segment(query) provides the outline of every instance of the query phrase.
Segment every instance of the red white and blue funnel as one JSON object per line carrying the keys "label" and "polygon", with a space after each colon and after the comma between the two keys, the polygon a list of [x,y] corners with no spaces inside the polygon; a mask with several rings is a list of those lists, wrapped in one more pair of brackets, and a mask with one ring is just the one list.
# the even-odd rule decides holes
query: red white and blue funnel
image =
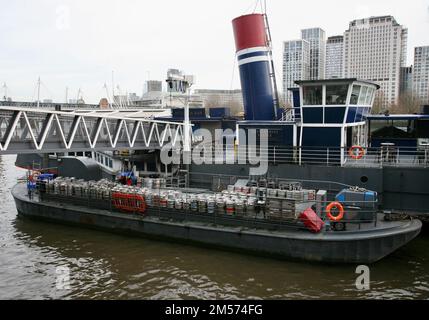
{"label": "red white and blue funnel", "polygon": [[270,57],[270,49],[268,43],[265,20],[264,14],[251,14],[239,17],[233,20],[233,25],[241,83],[242,89],[246,120],[275,120],[275,113],[274,96],[272,80],[270,76],[271,71],[270,66],[271,62]]}

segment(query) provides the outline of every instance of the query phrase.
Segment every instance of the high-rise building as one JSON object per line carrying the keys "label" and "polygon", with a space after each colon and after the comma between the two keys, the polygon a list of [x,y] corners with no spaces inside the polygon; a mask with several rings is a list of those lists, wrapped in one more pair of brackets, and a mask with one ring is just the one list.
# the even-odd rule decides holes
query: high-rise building
{"label": "high-rise building", "polygon": [[365,80],[373,81],[379,84],[381,88],[378,92],[378,102],[383,108],[387,108],[391,105],[396,103],[399,95],[400,87],[400,68],[406,66],[407,29],[402,26],[391,16],[381,16],[351,21],[349,27],[344,34],[344,77],[348,78],[355,77]]}
{"label": "high-rise building", "polygon": [[344,45],[344,36],[332,36],[327,39],[326,50],[326,65],[325,78],[328,79],[339,78],[343,78],[343,67]]}
{"label": "high-rise building", "polygon": [[301,30],[301,39],[308,41],[310,45],[310,80],[325,79],[326,48],[326,35],[324,30],[320,28],[310,28]]}
{"label": "high-rise building", "polygon": [[152,80],[150,80],[146,82],[147,90],[147,92],[162,92],[162,81]]}
{"label": "high-rise building", "polygon": [[414,59],[413,82],[413,88],[414,96],[420,100],[421,100],[422,104],[429,104],[429,46],[424,46],[420,47],[416,47],[414,51]]}
{"label": "high-rise building", "polygon": [[413,69],[412,65],[407,67],[401,67],[400,80],[400,94],[411,93],[412,93],[413,83]]}
{"label": "high-rise building", "polygon": [[310,45],[308,41],[304,40],[293,40],[284,42],[283,51],[283,89],[284,99],[287,104],[292,105],[292,93],[287,89],[291,88],[296,87],[295,81],[302,80],[310,80]]}

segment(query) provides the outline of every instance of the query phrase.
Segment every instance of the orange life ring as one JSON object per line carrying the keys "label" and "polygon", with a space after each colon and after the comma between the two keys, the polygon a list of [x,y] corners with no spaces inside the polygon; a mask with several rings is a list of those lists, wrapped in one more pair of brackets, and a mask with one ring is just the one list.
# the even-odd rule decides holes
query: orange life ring
{"label": "orange life ring", "polygon": [[[344,207],[338,202],[333,202],[329,204],[326,209],[328,218],[332,221],[334,222],[338,222],[342,220],[344,217]],[[338,216],[333,216],[331,212],[331,211],[333,208],[337,208],[340,212]]]}
{"label": "orange life ring", "polygon": [[[365,151],[363,147],[359,146],[352,146],[349,151],[349,155],[352,159],[357,160],[358,160],[362,159],[365,154]],[[358,155],[355,154],[354,150],[358,150],[359,151]]]}

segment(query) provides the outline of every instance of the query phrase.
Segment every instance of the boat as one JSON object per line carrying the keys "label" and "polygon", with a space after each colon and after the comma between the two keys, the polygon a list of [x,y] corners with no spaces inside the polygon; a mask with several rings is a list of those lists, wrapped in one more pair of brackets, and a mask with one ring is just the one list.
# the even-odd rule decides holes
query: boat
{"label": "boat", "polygon": [[[191,122],[198,128],[212,129],[216,126],[227,130],[213,146],[222,145],[225,138],[233,141],[233,149],[222,149],[221,161],[232,155],[233,162],[193,164],[178,164],[160,163],[161,148],[149,152],[136,150],[129,153],[92,151],[92,162],[87,158],[55,156],[43,159],[49,168],[57,167],[53,176],[43,176],[15,186],[12,193],[20,216],[112,231],[193,243],[239,251],[322,263],[374,263],[391,254],[418,236],[422,227],[422,221],[409,215],[413,209],[425,213],[428,203],[420,200],[427,198],[426,179],[429,175],[427,149],[405,150],[402,145],[378,139],[379,146],[372,146],[368,137],[368,123],[378,85],[369,81],[354,78],[346,79],[297,81],[298,88],[292,88],[294,104],[289,110],[279,110],[268,20],[266,14],[252,14],[239,17],[233,21],[246,118],[240,119],[219,115],[207,118],[203,109],[172,110],[172,116],[155,118],[170,121],[184,121],[187,127]],[[267,132],[268,141],[265,147],[260,141],[247,147],[260,149],[259,156],[266,156],[266,171],[255,174],[255,165],[250,156],[243,164],[238,157],[244,144],[240,132],[249,136],[252,130]],[[198,134],[193,132],[191,150],[202,146]],[[119,174],[127,186],[113,182]],[[32,159],[16,160],[22,168]],[[395,210],[408,215],[404,218],[393,214]],[[93,165],[98,163],[103,172],[96,172]],[[153,167],[147,164],[151,161],[157,161]],[[126,171],[125,176],[114,168]],[[418,121],[428,121],[423,115]]]}
{"label": "boat", "polygon": [[[208,111],[203,108],[190,108],[190,120],[195,128],[229,130],[239,146],[239,130],[268,129],[270,140],[266,151],[269,163],[267,175],[287,179],[333,180],[344,184],[358,186],[376,191],[383,211],[414,216],[429,223],[429,190],[426,186],[429,176],[429,106],[423,106],[421,114],[395,115],[388,114],[374,115],[372,109],[378,85],[369,81],[354,78],[342,79],[299,81],[296,88],[291,88],[294,104],[288,109],[279,109],[267,15],[262,14],[251,14],[234,19],[234,27],[245,111],[244,119],[231,116],[226,108],[219,108]],[[54,154],[47,160],[45,155],[33,154],[18,155],[16,163],[19,167],[31,168],[34,163],[44,163],[43,167],[58,167],[62,176],[78,177],[85,174],[84,169],[74,172],[67,171],[62,161],[73,161],[67,157],[85,156],[93,159],[100,168],[99,172],[86,175],[90,180],[105,177],[114,178],[124,167],[128,170],[134,166],[141,176],[161,176],[185,179],[204,188],[210,187],[211,181],[202,179],[203,175],[224,172],[230,175],[249,175],[252,165],[235,162],[230,163],[164,167],[160,160],[160,150],[155,148],[149,151],[138,150],[138,146],[123,157],[121,150],[113,151],[88,150]],[[172,109],[169,116],[153,115],[154,119],[177,122],[185,121],[183,109]],[[84,168],[87,161],[76,158],[74,163]],[[174,79],[172,87],[181,87]]]}
{"label": "boat", "polygon": [[303,182],[280,180],[273,181],[266,178],[238,179],[236,183],[216,192],[208,190],[192,188],[167,188],[164,179],[145,179],[140,186],[129,186],[107,180],[87,181],[61,177],[47,180],[42,174],[40,178],[33,178],[26,183],[17,184],[11,191],[20,217],[99,229],[106,231],[200,245],[279,258],[326,263],[374,263],[389,255],[416,237],[421,232],[422,224],[418,219],[393,220],[377,211],[377,196],[375,192],[338,185],[344,188],[329,201],[334,192],[320,189],[307,189],[307,186],[322,185],[328,182],[307,181]]}

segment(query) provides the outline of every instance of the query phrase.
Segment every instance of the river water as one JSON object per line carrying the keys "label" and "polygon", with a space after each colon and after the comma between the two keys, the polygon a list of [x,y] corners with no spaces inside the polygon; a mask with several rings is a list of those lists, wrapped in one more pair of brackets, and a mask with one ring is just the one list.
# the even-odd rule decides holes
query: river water
{"label": "river water", "polygon": [[[382,261],[370,266],[370,289],[362,292],[356,289],[356,266],[338,266],[282,261],[195,247],[122,236],[95,231],[18,219],[16,210],[10,191],[18,178],[24,176],[25,172],[14,167],[15,156],[0,156],[0,299],[246,299],[356,299],[429,299],[429,234],[422,235],[405,247]],[[69,287],[62,285],[58,286],[58,280],[60,268],[69,268]]]}

